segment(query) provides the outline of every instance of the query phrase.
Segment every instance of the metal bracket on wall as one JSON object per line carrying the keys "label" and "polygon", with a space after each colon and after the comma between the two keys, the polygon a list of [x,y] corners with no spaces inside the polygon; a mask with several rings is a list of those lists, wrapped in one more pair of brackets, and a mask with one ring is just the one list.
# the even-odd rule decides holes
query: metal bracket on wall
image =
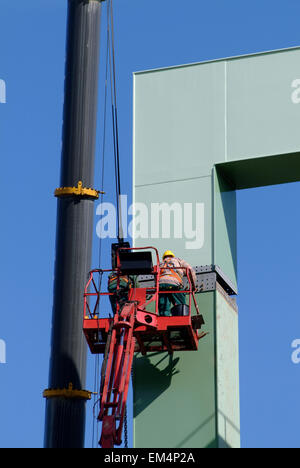
{"label": "metal bracket on wall", "polygon": [[[206,292],[213,291],[217,289],[217,282],[229,296],[237,295],[237,289],[233,283],[231,282],[217,265],[206,265],[204,266],[199,266],[193,267],[197,277],[196,287],[197,292]],[[154,283],[154,279],[153,275],[140,275],[138,278],[138,282],[144,287],[153,287]],[[188,288],[188,282],[186,278],[184,278],[183,283],[184,289]]]}
{"label": "metal bracket on wall", "polygon": [[231,296],[233,295],[237,295],[238,293],[237,289],[230,279],[225,275],[219,266],[215,265],[206,265],[204,266],[198,266],[194,267],[197,277],[197,290],[202,285],[202,291],[211,291],[216,289],[216,283],[219,283],[227,294]]}

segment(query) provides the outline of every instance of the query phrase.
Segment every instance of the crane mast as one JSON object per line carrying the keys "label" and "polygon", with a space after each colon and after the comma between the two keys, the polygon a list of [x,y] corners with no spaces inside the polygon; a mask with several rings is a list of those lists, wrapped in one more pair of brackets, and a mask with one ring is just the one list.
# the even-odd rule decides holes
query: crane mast
{"label": "crane mast", "polygon": [[90,267],[91,262],[94,203],[99,193],[93,189],[97,110],[100,28],[102,0],[68,0],[65,80],[60,187],[55,192],[57,199],[57,218],[56,249],[50,366],[49,375],[49,388],[43,393],[46,399],[45,448],[80,448],[84,446],[85,417],[85,401],[90,398],[90,394],[84,390],[86,377],[86,345],[82,331],[83,290]]}

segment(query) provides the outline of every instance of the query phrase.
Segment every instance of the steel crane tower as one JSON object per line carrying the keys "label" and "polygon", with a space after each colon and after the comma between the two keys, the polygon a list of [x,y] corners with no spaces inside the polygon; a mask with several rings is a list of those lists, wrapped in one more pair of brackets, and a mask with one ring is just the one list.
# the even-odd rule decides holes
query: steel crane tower
{"label": "steel crane tower", "polygon": [[80,448],[84,446],[85,415],[85,404],[90,395],[85,389],[86,371],[86,344],[82,328],[83,292],[91,262],[93,218],[93,203],[100,193],[93,189],[94,175],[94,162],[96,133],[100,27],[102,0],[68,0],[66,60],[61,169],[60,187],[54,192],[58,199],[57,212],[56,252],[54,286],[54,294],[49,382],[49,388],[43,393],[46,398],[45,448]]}

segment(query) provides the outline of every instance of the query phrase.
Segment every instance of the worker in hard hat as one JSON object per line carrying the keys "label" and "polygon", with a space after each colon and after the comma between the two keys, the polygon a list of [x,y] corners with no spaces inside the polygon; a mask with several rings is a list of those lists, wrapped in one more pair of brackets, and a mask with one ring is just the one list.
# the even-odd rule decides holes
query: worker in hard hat
{"label": "worker in hard hat", "polygon": [[190,278],[193,290],[196,288],[196,275],[192,267],[185,261],[176,257],[172,251],[168,250],[163,254],[163,261],[160,265],[161,273],[160,271],[159,286],[160,291],[170,291],[170,294],[159,294],[159,314],[162,316],[171,316],[171,305],[185,304],[186,302],[184,293],[171,293],[172,290],[179,290],[183,289],[183,278],[187,272]]}
{"label": "worker in hard hat", "polygon": [[107,288],[109,293],[113,293],[109,297],[113,313],[115,313],[117,308],[117,301],[119,304],[121,308],[127,300],[128,302],[129,293],[130,289],[134,287],[138,287],[137,277],[124,275],[118,277],[117,266],[117,262],[116,251],[113,250],[111,260],[113,270],[110,274],[108,278],[108,284]]}
{"label": "worker in hard hat", "polygon": [[112,272],[108,278],[108,292],[113,294],[109,296],[110,301],[113,313],[116,313],[117,301],[121,307],[128,299],[129,291],[134,285],[135,280],[133,277],[125,275],[119,277],[119,288],[118,285],[118,276],[117,272]]}

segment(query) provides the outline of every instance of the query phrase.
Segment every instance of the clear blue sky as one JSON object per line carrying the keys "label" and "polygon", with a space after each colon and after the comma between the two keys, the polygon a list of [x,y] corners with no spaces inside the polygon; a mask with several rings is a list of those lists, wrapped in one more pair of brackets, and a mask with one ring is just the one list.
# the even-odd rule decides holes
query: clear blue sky
{"label": "clear blue sky", "polygon": [[[0,78],[7,84],[7,104],[0,104],[1,210],[1,298],[0,339],[5,340],[7,348],[7,364],[0,364],[0,447],[41,447],[43,443],[45,404],[41,396],[48,383],[56,218],[56,202],[52,193],[59,183],[67,0],[31,0],[15,2],[0,0]],[[299,230],[298,201],[300,197],[300,184],[286,185],[238,192],[238,256],[240,327],[241,426],[242,447],[300,447],[298,434],[300,366],[291,362],[292,341],[300,337],[298,281],[299,263]],[[136,71],[290,47],[300,45],[300,5],[298,0],[226,0],[152,0],[114,0],[117,61],[120,140],[124,192],[131,193],[132,117],[132,73]],[[112,168],[108,164],[105,189],[113,201]],[[98,159],[95,187],[101,184],[100,166],[101,124],[99,120]],[[90,359],[87,389],[93,386],[94,361]],[[87,445],[91,445],[91,422],[88,418]],[[97,239],[94,248],[94,263],[97,264]],[[101,73],[100,86],[103,91],[103,77]],[[92,407],[88,404],[87,410],[91,415]]]}

